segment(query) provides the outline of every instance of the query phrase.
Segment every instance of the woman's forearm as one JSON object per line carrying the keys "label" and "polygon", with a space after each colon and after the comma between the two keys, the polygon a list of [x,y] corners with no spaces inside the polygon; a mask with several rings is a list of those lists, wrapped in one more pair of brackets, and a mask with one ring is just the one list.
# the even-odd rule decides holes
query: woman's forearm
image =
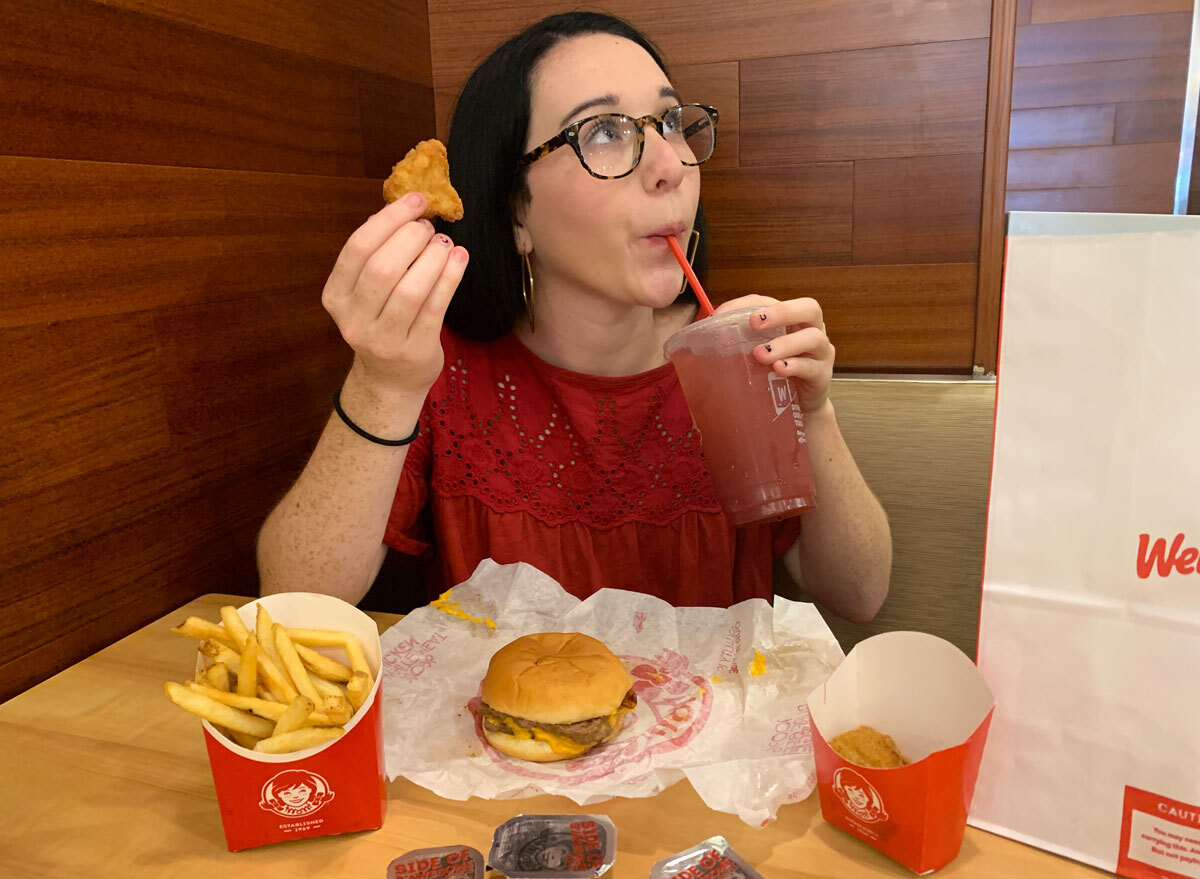
{"label": "woman's forearm", "polygon": [[890,575],[892,552],[890,531],[885,513],[863,478],[840,432],[832,403],[826,400],[824,406],[805,415],[806,436],[817,488],[817,508],[803,515],[802,529],[793,551],[793,561],[798,562],[805,591],[836,614],[850,620],[862,622],[873,618],[886,597]]}
{"label": "woman's forearm", "polygon": [[[265,521],[259,537],[257,553],[261,592],[307,591],[327,593],[355,604],[368,590],[386,553],[383,537],[408,447],[390,447],[370,442],[354,433],[335,415],[331,417],[300,477]],[[419,418],[420,401],[392,401],[384,415],[380,401],[348,383],[343,392],[342,406],[362,428],[378,435],[399,436],[398,430],[410,431]]]}

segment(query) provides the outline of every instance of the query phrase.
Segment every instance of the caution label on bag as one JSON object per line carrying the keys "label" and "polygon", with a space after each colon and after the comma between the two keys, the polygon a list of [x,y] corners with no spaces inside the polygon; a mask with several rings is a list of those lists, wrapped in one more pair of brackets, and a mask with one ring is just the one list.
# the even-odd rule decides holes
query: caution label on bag
{"label": "caution label on bag", "polygon": [[1116,873],[1131,879],[1200,879],[1200,806],[1190,805],[1135,788],[1126,786],[1120,848]]}

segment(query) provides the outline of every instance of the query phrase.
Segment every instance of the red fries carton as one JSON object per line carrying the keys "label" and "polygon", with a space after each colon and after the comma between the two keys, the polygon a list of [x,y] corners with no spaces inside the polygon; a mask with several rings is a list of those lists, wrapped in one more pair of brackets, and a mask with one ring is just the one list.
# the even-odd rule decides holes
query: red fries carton
{"label": "red fries carton", "polygon": [[[275,622],[287,627],[338,630],[358,636],[373,676],[373,690],[346,726],[344,735],[324,745],[292,753],[263,755],[240,747],[206,721],[202,722],[217,799],[230,852],[276,842],[381,828],[386,812],[386,779],[384,766],[380,682],[381,653],[376,623],[358,609],[335,597],[308,593],[282,593],[242,605],[238,612],[248,629],[255,629],[257,605],[262,604]],[[336,648],[313,648],[346,664],[345,653]]]}
{"label": "red fries carton", "polygon": [[[872,637],[856,645],[823,686],[813,691],[808,700],[821,806],[825,819],[864,841],[920,875],[946,866],[959,852],[994,704],[993,696],[973,662],[955,646],[935,636],[916,632],[893,632]],[[892,737],[909,765],[888,769],[867,768],[845,761],[827,743],[836,736],[863,724]]]}

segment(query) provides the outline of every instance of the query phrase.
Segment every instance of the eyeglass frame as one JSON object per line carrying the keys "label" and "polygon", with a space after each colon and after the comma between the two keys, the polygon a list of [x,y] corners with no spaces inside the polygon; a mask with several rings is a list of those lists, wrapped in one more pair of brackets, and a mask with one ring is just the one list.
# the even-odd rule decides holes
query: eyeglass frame
{"label": "eyeglass frame", "polygon": [[[661,138],[666,138],[663,132],[664,117],[673,111],[684,107],[695,106],[706,111],[711,124],[713,141],[712,150],[705,159],[691,163],[680,160],[685,166],[696,167],[710,159],[716,149],[719,114],[717,108],[704,104],[694,103],[690,104],[678,104],[658,114],[651,114],[639,117],[632,117],[622,113],[606,113],[590,116],[569,125],[555,136],[521,156],[517,164],[518,169],[526,167],[565,145],[572,147],[581,165],[590,175],[599,179],[621,179],[636,170],[644,153],[645,137],[645,126],[650,123]],[[578,139],[579,130],[589,122],[608,117],[623,118],[633,123],[637,138],[637,151],[631,169],[618,175],[603,175],[592,170],[584,159]]]}

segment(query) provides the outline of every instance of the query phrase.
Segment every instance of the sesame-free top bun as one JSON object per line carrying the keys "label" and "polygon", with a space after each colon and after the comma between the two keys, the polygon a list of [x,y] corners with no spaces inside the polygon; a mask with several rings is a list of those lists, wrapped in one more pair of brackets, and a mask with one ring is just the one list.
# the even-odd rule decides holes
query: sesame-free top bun
{"label": "sesame-free top bun", "polygon": [[538,633],[520,637],[494,653],[482,683],[481,699],[499,712],[545,724],[568,724],[610,714],[618,709],[634,682],[621,662],[601,641],[579,633]]}

